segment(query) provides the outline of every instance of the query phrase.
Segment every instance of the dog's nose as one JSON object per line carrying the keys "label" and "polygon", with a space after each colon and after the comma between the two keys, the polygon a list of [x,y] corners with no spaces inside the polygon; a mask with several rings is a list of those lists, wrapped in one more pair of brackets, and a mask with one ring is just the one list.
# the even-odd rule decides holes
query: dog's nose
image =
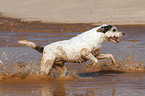
{"label": "dog's nose", "polygon": [[121,33],[124,35],[125,35],[125,33]]}

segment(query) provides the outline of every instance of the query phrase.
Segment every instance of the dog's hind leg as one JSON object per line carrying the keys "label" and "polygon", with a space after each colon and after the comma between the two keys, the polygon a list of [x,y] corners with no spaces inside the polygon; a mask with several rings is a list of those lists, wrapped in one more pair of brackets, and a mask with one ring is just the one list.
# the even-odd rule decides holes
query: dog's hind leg
{"label": "dog's hind leg", "polygon": [[99,59],[107,59],[105,58],[111,59],[112,63],[116,66],[116,63],[114,58],[112,54],[100,54],[100,55],[96,57]]}
{"label": "dog's hind leg", "polygon": [[44,53],[41,59],[40,66],[40,75],[48,75],[50,71],[50,70],[52,67],[54,63],[55,59],[55,57],[53,56],[49,56],[45,54]]}
{"label": "dog's hind leg", "polygon": [[62,61],[56,61],[54,65],[53,64],[53,69],[54,67],[57,72],[58,77],[64,77],[66,75],[67,69],[64,64],[66,62]]}

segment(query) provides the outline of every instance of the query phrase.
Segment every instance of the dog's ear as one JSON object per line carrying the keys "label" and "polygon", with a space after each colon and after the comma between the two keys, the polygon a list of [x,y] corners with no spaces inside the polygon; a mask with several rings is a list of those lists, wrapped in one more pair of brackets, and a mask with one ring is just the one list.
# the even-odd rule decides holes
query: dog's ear
{"label": "dog's ear", "polygon": [[98,29],[97,32],[101,32],[105,33],[110,30],[113,26],[111,25],[107,25],[109,26],[104,26]]}
{"label": "dog's ear", "polygon": [[106,29],[103,27],[102,27],[98,29],[97,32],[102,32]]}

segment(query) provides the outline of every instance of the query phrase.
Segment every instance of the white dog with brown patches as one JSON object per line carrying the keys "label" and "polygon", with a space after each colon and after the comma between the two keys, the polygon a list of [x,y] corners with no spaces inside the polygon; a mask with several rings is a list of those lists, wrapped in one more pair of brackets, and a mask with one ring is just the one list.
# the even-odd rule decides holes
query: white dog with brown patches
{"label": "white dog with brown patches", "polygon": [[47,75],[50,71],[51,68],[54,68],[59,71],[60,75],[63,76],[64,76],[66,72],[66,68],[64,64],[65,62],[80,63],[88,61],[86,60],[91,60],[93,63],[92,62],[91,67],[93,67],[98,64],[98,60],[107,58],[111,59],[113,64],[116,65],[115,60],[112,54],[101,54],[100,51],[101,47],[103,42],[108,41],[114,41],[112,42],[118,43],[119,41],[119,37],[123,37],[124,33],[117,31],[117,29],[115,26],[103,24],[103,25],[97,27],[80,34],[68,40],[65,40],[56,42],[49,44],[44,47],[41,47],[34,43],[26,40],[22,40],[18,41],[18,43],[23,44],[37,50],[39,52],[43,53],[43,55],[41,59],[40,70],[40,74],[43,75]]}

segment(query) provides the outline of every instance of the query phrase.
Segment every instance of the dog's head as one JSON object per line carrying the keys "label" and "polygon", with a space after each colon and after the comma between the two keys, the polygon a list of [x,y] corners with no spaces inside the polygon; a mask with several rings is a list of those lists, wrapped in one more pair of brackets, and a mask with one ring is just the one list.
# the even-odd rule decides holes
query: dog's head
{"label": "dog's head", "polygon": [[115,26],[103,24],[103,25],[100,26],[97,30],[97,32],[101,32],[104,33],[104,34],[107,38],[108,41],[113,41],[111,42],[119,43],[120,39],[119,41],[119,37],[123,37],[123,35],[126,35],[122,32],[119,32]]}

